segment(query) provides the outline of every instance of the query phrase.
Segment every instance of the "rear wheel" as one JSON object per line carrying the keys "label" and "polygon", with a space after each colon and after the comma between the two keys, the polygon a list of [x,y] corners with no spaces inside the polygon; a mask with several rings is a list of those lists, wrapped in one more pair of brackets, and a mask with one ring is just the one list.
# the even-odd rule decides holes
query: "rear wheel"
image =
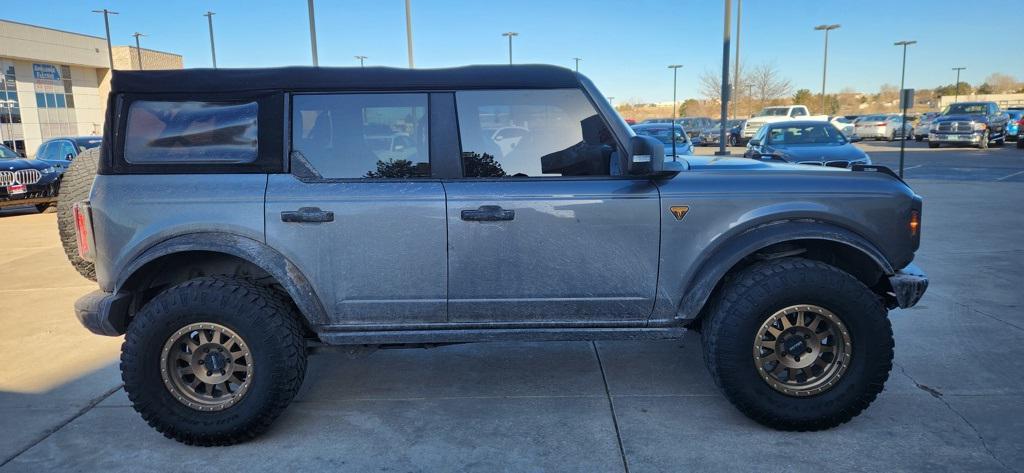
{"label": "rear wheel", "polygon": [[1016,147],[1019,149],[1024,149],[1024,138],[1023,138],[1019,136],[1016,143]]}
{"label": "rear wheel", "polygon": [[924,138],[924,137],[920,135],[916,135],[918,136],[915,136],[915,141],[918,142],[922,142]]}
{"label": "rear wheel", "polygon": [[938,148],[940,147],[940,143],[936,142],[929,141],[928,146],[930,148]]}
{"label": "rear wheel", "polygon": [[57,221],[59,234],[63,248],[68,259],[78,272],[88,279],[95,281],[95,269],[93,263],[84,260],[79,256],[75,226],[72,209],[75,203],[87,200],[96,174],[101,149],[97,147],[83,152],[76,157],[70,164],[62,177],[57,197]]}
{"label": "rear wheel", "polygon": [[134,407],[150,425],[165,436],[186,444],[208,446],[233,444],[253,438],[264,432],[292,400],[303,382],[306,365],[306,351],[297,314],[274,292],[245,280],[225,277],[201,277],[163,291],[144,306],[130,324],[122,347],[121,368],[124,387]]}
{"label": "rear wheel", "polygon": [[708,320],[704,320],[703,343],[706,362],[714,380],[727,397],[740,411],[757,422],[779,430],[818,430],[830,428],[848,421],[864,410],[883,388],[892,366],[893,338],[886,310],[873,292],[850,274],[821,262],[797,258],[787,258],[758,263],[738,273],[715,301]]}

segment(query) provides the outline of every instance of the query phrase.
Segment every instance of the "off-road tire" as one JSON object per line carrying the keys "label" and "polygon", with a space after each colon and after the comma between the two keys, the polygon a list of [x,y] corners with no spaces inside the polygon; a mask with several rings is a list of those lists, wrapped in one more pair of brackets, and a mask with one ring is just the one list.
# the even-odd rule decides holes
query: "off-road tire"
{"label": "off-road tire", "polygon": [[[882,390],[892,366],[893,352],[893,336],[886,310],[877,296],[853,276],[835,267],[816,261],[799,258],[784,258],[757,263],[742,270],[730,280],[713,303],[708,319],[703,321],[702,339],[706,364],[715,382],[734,406],[751,419],[774,429],[790,431],[810,431],[826,429],[845,423],[863,411]],[[846,371],[830,388],[817,394],[799,397],[784,394],[772,388],[760,375],[753,360],[752,347],[759,327],[772,314],[781,309],[798,304],[812,304],[825,308],[838,316],[849,330],[852,348]]]}
{"label": "off-road tire", "polygon": [[[167,437],[189,445],[210,446],[229,445],[252,439],[266,431],[296,395],[303,381],[306,368],[306,350],[298,315],[285,301],[271,290],[242,279],[218,276],[193,279],[165,290],[145,305],[129,325],[123,345],[120,365],[124,387],[133,406],[148,424]],[[251,349],[253,368],[251,384],[237,403],[218,411],[198,411],[177,400],[163,381],[161,373],[161,352],[168,339],[183,327],[200,322],[220,324],[238,334]]]}
{"label": "off-road tire", "polygon": [[97,147],[82,152],[70,164],[62,177],[58,191],[57,204],[57,222],[59,234],[64,251],[69,261],[81,275],[90,280],[96,281],[94,264],[79,257],[74,218],[72,212],[72,207],[75,203],[87,200],[96,174],[101,149]]}
{"label": "off-road tire", "polygon": [[940,143],[936,142],[929,141],[928,146],[930,148],[938,148],[940,147]]}

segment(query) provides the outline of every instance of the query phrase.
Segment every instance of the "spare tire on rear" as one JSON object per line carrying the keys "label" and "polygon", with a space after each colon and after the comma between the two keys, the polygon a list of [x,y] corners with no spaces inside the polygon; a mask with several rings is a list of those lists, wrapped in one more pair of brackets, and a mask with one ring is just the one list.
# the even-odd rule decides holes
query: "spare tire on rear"
{"label": "spare tire on rear", "polygon": [[96,281],[94,264],[79,257],[74,218],[72,212],[72,208],[75,203],[88,200],[91,189],[97,170],[100,153],[100,147],[81,152],[68,167],[62,178],[58,192],[57,207],[57,214],[58,229],[63,248],[70,262],[81,275],[91,280]]}

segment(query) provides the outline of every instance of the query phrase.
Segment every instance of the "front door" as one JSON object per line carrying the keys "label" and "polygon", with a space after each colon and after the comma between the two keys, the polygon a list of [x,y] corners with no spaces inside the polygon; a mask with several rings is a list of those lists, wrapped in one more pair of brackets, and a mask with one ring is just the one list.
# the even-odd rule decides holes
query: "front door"
{"label": "front door", "polygon": [[334,325],[379,325],[445,322],[446,314],[447,281],[445,194],[441,180],[431,178],[427,94],[305,94],[292,96],[291,174],[270,174],[266,200],[266,231],[268,244],[285,254],[311,282]]}
{"label": "front door", "polygon": [[659,191],[650,180],[620,177],[615,162],[623,152],[583,93],[576,89],[538,90],[469,91],[456,93],[463,178],[445,181],[448,203],[449,321],[542,324],[572,323],[595,324],[645,320],[651,313],[655,297],[659,252]]}

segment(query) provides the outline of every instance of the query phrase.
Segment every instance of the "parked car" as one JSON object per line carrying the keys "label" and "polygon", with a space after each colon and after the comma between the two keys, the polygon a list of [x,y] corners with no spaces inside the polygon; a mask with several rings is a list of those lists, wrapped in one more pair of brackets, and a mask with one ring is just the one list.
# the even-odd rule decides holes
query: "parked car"
{"label": "parked car", "polygon": [[653,123],[634,125],[631,127],[638,136],[649,136],[654,138],[664,144],[664,150],[665,156],[677,156],[692,155],[694,149],[693,144],[685,130],[681,125],[674,125],[675,133],[672,132],[672,124]]}
{"label": "parked car", "polygon": [[1006,141],[1009,118],[1007,114],[1001,111],[995,102],[958,102],[950,105],[943,111],[942,115],[934,119],[929,132],[929,148],[937,148],[942,144],[968,144],[985,150],[991,142],[1001,146]]}
{"label": "parked car", "polygon": [[848,138],[850,138],[855,135],[855,128],[852,120],[844,116],[836,116],[830,117],[828,121],[838,129]]}
{"label": "parked car", "polygon": [[687,132],[691,141],[696,146],[700,146],[705,145],[704,139],[707,135],[715,126],[715,121],[708,117],[681,117],[677,121]]}
{"label": "parked car", "polygon": [[856,164],[867,165],[872,164],[868,154],[852,144],[860,138],[849,139],[837,128],[829,122],[813,121],[795,121],[766,124],[748,144],[744,157],[774,161],[780,161],[808,165],[848,168]]}
{"label": "parked car", "polygon": [[[736,157],[665,157],[663,141],[634,133],[586,76],[555,66],[505,65],[444,69],[360,68],[197,69],[113,72],[103,147],[80,154],[75,163],[101,157],[89,197],[72,205],[79,254],[94,262],[98,289],[75,302],[76,316],[97,335],[124,336],[120,365],[126,396],[152,428],[189,445],[228,445],[263,433],[298,392],[306,372],[306,343],[391,347],[503,340],[675,339],[700,326],[705,362],[717,387],[748,417],[778,430],[821,430],[844,423],[865,409],[880,393],[892,367],[893,341],[888,309],[914,306],[927,288],[927,278],[911,263],[920,244],[922,198],[885,167],[843,169],[764,162]],[[412,137],[401,158],[385,159],[364,141],[388,128]],[[513,125],[531,130],[507,155],[493,140],[493,130]]]}
{"label": "parked car", "polygon": [[1024,149],[1024,117],[1018,121],[1017,134],[1016,147],[1020,149]]}
{"label": "parked car", "polygon": [[674,119],[677,123],[679,119],[667,118],[650,118],[644,120],[639,123],[642,124],[660,124],[673,123]]}
{"label": "parked car", "polygon": [[99,147],[103,139],[98,136],[79,136],[77,137],[62,137],[50,139],[42,143],[37,149],[34,159],[44,162],[53,167],[57,172],[62,174],[70,163],[82,152],[88,149]]}
{"label": "parked car", "polygon": [[1007,130],[1006,135],[1009,140],[1019,142],[1018,136],[1022,122],[1024,124],[1024,110],[1007,110],[1006,113],[1009,119],[1007,123]]}
{"label": "parked car", "polygon": [[941,114],[938,112],[924,112],[913,126],[913,134],[916,141],[920,142],[928,138],[928,134],[933,120]]}
{"label": "parked car", "polygon": [[768,123],[797,120],[813,120],[828,121],[827,115],[811,115],[807,107],[802,105],[790,105],[788,106],[775,106],[765,107],[746,122],[741,136],[744,140],[748,140],[757,134],[761,127]]}
{"label": "parked car", "polygon": [[914,127],[908,122],[904,123],[901,115],[893,114],[880,114],[862,117],[855,124],[855,129],[854,133],[862,139],[886,140],[895,141],[910,136]]}
{"label": "parked car", "polygon": [[31,205],[41,212],[45,210],[56,200],[57,190],[60,173],[47,162],[31,159],[25,159],[6,146],[0,144],[0,208]]}
{"label": "parked car", "polygon": [[[737,146],[740,140],[740,135],[742,131],[742,127],[745,120],[741,119],[735,119],[726,121],[726,142],[727,146]],[[702,135],[702,144],[710,146],[717,146],[721,138],[721,121],[716,119],[712,128]]]}

